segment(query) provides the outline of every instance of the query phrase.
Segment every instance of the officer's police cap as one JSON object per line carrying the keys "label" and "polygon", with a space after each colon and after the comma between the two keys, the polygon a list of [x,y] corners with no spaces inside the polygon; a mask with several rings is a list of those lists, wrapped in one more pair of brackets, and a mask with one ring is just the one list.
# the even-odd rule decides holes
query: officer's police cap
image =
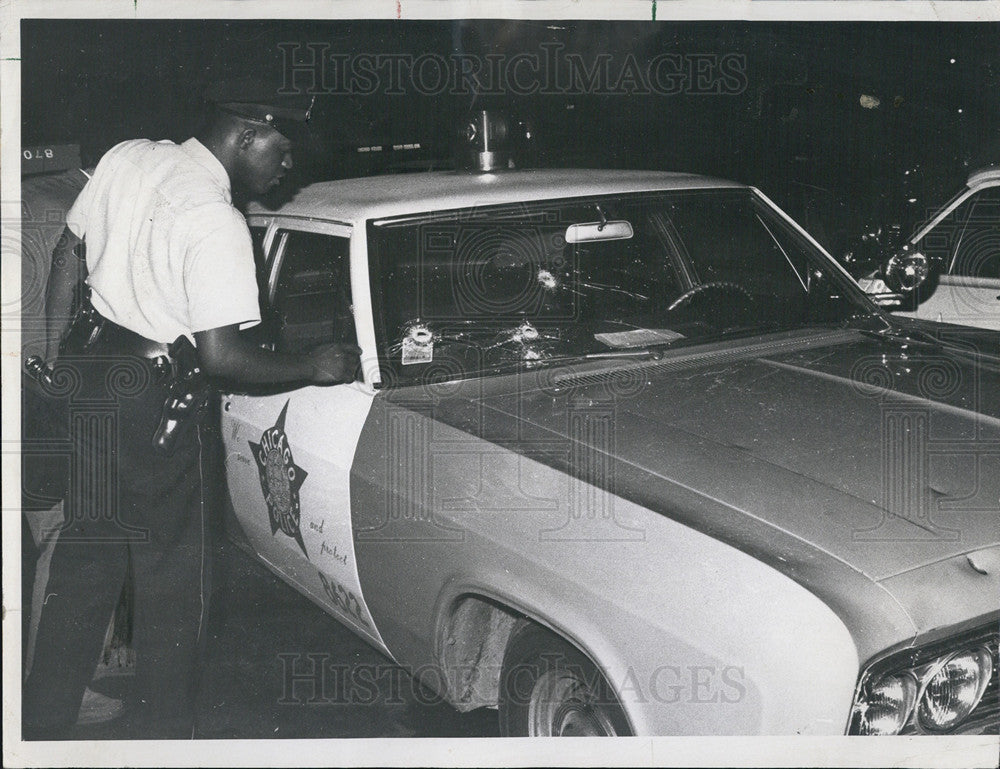
{"label": "officer's police cap", "polygon": [[283,133],[295,123],[304,123],[310,119],[313,97],[299,93],[282,93],[281,84],[264,78],[245,76],[238,78],[217,81],[208,86],[204,93],[204,99],[222,110],[250,121],[271,125]]}

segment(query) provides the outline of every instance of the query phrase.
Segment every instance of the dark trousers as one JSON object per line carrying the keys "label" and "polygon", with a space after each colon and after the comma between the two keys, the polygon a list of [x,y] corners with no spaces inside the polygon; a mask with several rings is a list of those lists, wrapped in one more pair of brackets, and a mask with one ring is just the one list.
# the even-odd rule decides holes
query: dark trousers
{"label": "dark trousers", "polygon": [[136,654],[136,677],[126,705],[129,738],[188,738],[192,734],[200,645],[210,591],[208,536],[201,462],[202,439],[198,428],[183,435],[171,456],[158,453],[151,444],[167,391],[149,361],[104,350],[99,342],[84,356],[61,358],[56,373],[64,391],[51,399],[57,422],[65,414],[69,451],[68,486],[64,500],[66,521],[55,544],[37,638],[34,662],[23,689],[22,729],[25,739],[56,739],[68,736],[101,651],[108,620],[119,598],[131,558],[134,582],[133,642]]}

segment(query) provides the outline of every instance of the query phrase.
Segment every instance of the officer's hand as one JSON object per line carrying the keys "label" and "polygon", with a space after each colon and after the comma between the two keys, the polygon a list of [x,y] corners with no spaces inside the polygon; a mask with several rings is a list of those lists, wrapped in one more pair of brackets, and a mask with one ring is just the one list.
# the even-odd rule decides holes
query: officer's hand
{"label": "officer's hand", "polygon": [[355,345],[347,344],[324,344],[310,351],[307,355],[313,368],[312,383],[322,385],[342,383],[348,383],[355,380],[360,363],[361,349]]}

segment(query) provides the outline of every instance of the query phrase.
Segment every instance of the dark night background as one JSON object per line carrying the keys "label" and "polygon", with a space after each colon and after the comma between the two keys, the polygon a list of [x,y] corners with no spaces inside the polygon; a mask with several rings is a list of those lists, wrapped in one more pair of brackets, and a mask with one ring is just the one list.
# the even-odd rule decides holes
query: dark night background
{"label": "dark night background", "polygon": [[[760,187],[837,254],[869,224],[901,223],[905,231],[951,194],[976,166],[1000,162],[1000,25],[971,23],[529,22],[501,21],[408,22],[25,20],[22,29],[22,143],[78,142],[91,158],[127,137],[185,139],[196,126],[202,88],[215,78],[250,72],[280,73],[284,55],[278,43],[329,43],[331,53],[494,54],[543,53],[542,44],[559,42],[589,65],[599,53],[611,54],[613,70],[631,53],[641,65],[657,54],[744,54],[746,87],[735,95],[684,93],[622,96],[584,93],[514,97],[426,96],[408,86],[406,95],[322,95],[316,98],[310,150],[296,155],[299,181],[375,173],[403,166],[402,152],[358,153],[356,147],[419,141],[422,150],[406,154],[407,168],[449,167],[457,124],[473,109],[499,105],[532,125],[530,149],[519,165],[629,167],[691,171],[730,178]],[[878,108],[862,107],[862,94],[878,98]]]}
{"label": "dark night background", "polygon": [[[838,256],[873,226],[899,224],[903,234],[958,189],[973,168],[1000,162],[1000,25],[963,23],[537,22],[489,21],[417,22],[26,20],[22,22],[22,141],[25,147],[53,143],[79,143],[85,165],[119,141],[134,138],[185,140],[196,128],[202,107],[200,94],[211,80],[250,72],[279,74],[284,58],[278,43],[327,43],[335,54],[543,55],[543,44],[557,43],[589,64],[605,53],[618,68],[631,52],[641,64],[660,54],[746,56],[745,88],[732,95],[685,92],[668,95],[534,95],[519,97],[425,96],[410,87],[405,95],[319,95],[315,103],[311,146],[295,155],[297,182],[409,169],[450,167],[457,128],[473,109],[502,107],[532,125],[532,142],[518,165],[643,168],[688,171],[730,178],[759,187]],[[440,702],[427,707],[418,687],[359,706],[286,704],[283,659],[321,653],[342,664],[386,670],[387,659],[232,546],[222,541],[213,563],[215,584],[200,699],[198,738],[442,736],[496,735],[497,721],[491,710],[460,714]],[[357,147],[419,142],[420,151],[359,153]],[[117,722],[84,730],[83,739],[119,738]],[[97,691],[119,697],[128,679],[108,677]],[[880,100],[877,108],[862,107],[862,95]]]}

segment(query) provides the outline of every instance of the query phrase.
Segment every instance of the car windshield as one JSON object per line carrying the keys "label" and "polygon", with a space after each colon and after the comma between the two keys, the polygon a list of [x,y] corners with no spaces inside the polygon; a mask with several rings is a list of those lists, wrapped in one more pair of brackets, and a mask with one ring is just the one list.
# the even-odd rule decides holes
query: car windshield
{"label": "car windshield", "polygon": [[861,293],[811,243],[760,198],[747,189],[716,189],[531,202],[369,222],[368,233],[383,381],[405,383],[443,377],[454,378],[596,357],[653,355],[667,346],[689,346],[731,337],[820,325],[844,325],[873,311]]}

